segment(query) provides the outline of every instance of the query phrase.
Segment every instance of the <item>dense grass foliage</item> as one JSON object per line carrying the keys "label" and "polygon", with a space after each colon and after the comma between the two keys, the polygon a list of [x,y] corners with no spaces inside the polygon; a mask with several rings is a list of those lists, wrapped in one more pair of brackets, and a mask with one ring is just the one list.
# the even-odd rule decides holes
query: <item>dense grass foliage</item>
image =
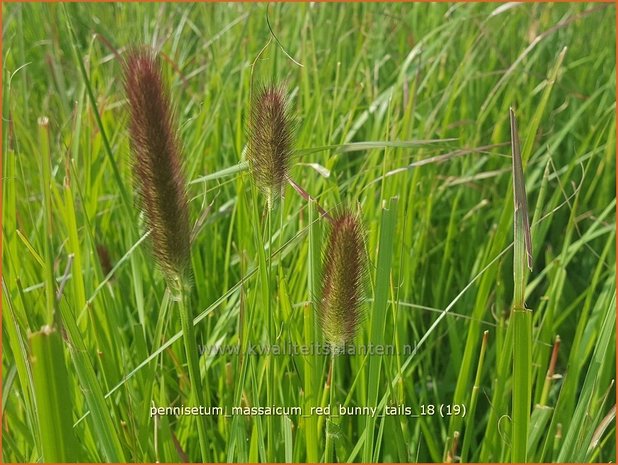
{"label": "dense grass foliage", "polygon": [[[514,456],[533,461],[615,461],[615,155],[615,6],[609,4],[3,4],[2,263],[2,461],[198,461],[320,461],[326,457],[337,461],[508,461]],[[156,263],[132,174],[127,101],[122,81],[122,62],[128,51],[144,44],[156,50],[174,108],[188,184],[192,275],[190,292],[179,306]],[[361,319],[350,354],[289,352],[297,347],[323,348],[318,313],[324,247],[331,227],[329,215],[344,208],[359,213],[369,261]],[[293,129],[290,164],[283,197],[269,208],[263,190],[253,182],[246,158],[253,90],[273,84],[284,90]],[[509,113],[511,105],[517,117],[531,229],[533,268],[523,274],[526,306],[531,310],[531,345],[522,353],[510,319],[513,304],[513,197]],[[223,407],[226,415],[151,415],[152,408],[191,406],[202,396],[204,408]],[[271,416],[232,414],[232,407],[272,407],[302,407],[303,411]],[[310,412],[311,407],[377,408],[375,415],[328,416]],[[201,396],[193,395],[185,347],[198,349]],[[185,305],[194,313],[194,340],[183,345],[180,308]],[[521,354],[517,379],[529,380],[527,386],[513,385],[513,358]],[[530,424],[513,435],[513,411]],[[530,397],[530,405],[511,405],[514,391]],[[197,436],[199,420],[205,421],[207,444]],[[386,414],[385,407],[399,407],[398,415]]]}

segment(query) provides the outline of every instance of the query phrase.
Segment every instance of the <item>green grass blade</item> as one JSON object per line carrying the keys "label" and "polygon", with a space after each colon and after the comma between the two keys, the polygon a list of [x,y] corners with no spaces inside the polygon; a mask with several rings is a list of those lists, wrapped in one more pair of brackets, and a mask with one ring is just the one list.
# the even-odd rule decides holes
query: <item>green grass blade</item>
{"label": "green grass blade", "polygon": [[460,460],[462,463],[466,463],[472,442],[472,438],[474,433],[476,408],[480,389],[483,366],[487,347],[489,332],[485,330],[483,336],[475,380],[469,403],[467,415],[468,417],[466,424],[466,428],[460,456]]}
{"label": "green grass blade", "polygon": [[83,341],[83,335],[79,330],[71,310],[65,302],[61,302],[59,306],[62,316],[62,320],[67,336],[74,368],[90,412],[90,421],[96,437],[100,444],[101,450],[106,460],[113,462],[125,462],[125,455],[118,434],[111,417],[110,409],[106,403],[100,383],[96,376],[92,363],[89,358],[89,353]]}
{"label": "green grass blade", "polygon": [[74,434],[72,424],[72,415],[73,405],[69,396],[70,390],[69,385],[70,379],[66,368],[62,346],[62,340],[58,332],[49,327],[45,327],[30,336],[31,360],[35,395],[41,438],[42,453],[44,462],[78,462],[80,446]]}
{"label": "green grass blade", "polygon": [[530,417],[531,388],[532,382],[531,376],[532,356],[532,328],[531,311],[525,308],[525,301],[526,267],[532,268],[532,255],[527,203],[517,125],[514,112],[511,107],[510,113],[512,152],[514,205],[514,288],[513,309],[510,322],[513,326],[513,376],[512,409],[512,438],[511,461],[516,462],[526,462],[528,447],[527,442]]}
{"label": "green grass blade", "polygon": [[[604,318],[592,359],[585,378],[581,394],[557,459],[558,462],[582,462],[588,460],[590,441],[598,424],[597,416],[600,404],[594,405],[596,400],[603,397],[603,393],[612,386],[600,384],[604,366],[609,364],[613,365],[615,358],[607,355],[615,346],[616,307],[615,288],[609,299],[600,299],[599,304],[605,306]],[[606,296],[610,296],[610,292],[606,292]],[[609,291],[610,285],[605,289]],[[616,282],[612,278],[611,282]]]}
{"label": "green grass blade", "polygon": [[[317,342],[315,314],[316,309],[314,299],[318,294],[321,260],[321,227],[319,213],[315,201],[309,200],[308,206],[309,238],[309,245],[307,271],[308,300],[312,302],[304,308],[304,343],[310,346]],[[304,384],[305,406],[306,411],[317,404],[318,396],[317,384],[319,379],[318,368],[318,356],[304,356]],[[317,418],[314,414],[304,418],[306,455],[308,463],[316,463],[319,458],[319,447],[317,431]]]}
{"label": "green grass blade", "polygon": [[[394,197],[382,207],[382,213],[379,244],[375,280],[374,302],[370,316],[370,327],[369,331],[371,344],[382,346],[385,342],[385,331],[386,315],[388,307],[388,298],[390,286],[391,267],[393,252],[393,242],[396,224],[398,199]],[[381,355],[370,354],[368,369],[367,407],[377,407],[379,392],[382,365],[383,361]],[[375,417],[367,416],[365,423],[365,442],[363,450],[363,462],[374,462],[374,435]]]}

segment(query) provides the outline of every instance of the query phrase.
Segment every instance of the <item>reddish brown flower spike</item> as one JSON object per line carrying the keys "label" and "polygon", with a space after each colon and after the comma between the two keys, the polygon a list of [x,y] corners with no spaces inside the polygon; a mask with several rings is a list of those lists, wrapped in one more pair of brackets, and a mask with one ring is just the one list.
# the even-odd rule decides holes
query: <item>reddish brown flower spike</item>
{"label": "reddish brown flower spike", "polygon": [[247,158],[252,176],[256,184],[267,196],[269,207],[271,207],[276,199],[282,195],[285,182],[288,174],[292,140],[292,126],[288,113],[284,89],[274,86],[270,86],[261,89],[255,93],[251,104]]}
{"label": "reddish brown flower spike", "polygon": [[359,218],[351,212],[343,211],[335,216],[332,225],[329,238],[325,248],[321,298],[318,307],[319,320],[327,341],[334,347],[339,348],[343,347],[354,338],[362,318],[361,308],[364,298],[364,281],[367,269],[367,258],[364,242],[364,231]]}
{"label": "reddish brown flower spike", "polygon": [[151,232],[151,236],[155,258],[170,282],[185,277],[189,273],[190,249],[190,232],[185,179],[182,170],[180,142],[176,133],[173,115],[158,63],[151,52],[140,50],[130,52],[124,64],[125,91],[128,99],[130,115],[129,122],[130,141],[133,157],[133,168],[135,184],[140,196],[140,206],[145,213],[146,223]]}

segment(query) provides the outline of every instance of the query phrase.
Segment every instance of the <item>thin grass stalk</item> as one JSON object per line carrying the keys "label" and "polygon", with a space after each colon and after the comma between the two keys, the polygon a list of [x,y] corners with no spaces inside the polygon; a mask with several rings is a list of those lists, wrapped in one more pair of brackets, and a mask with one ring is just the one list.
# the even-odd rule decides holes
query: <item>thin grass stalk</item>
{"label": "thin grass stalk", "polygon": [[[318,205],[314,200],[309,200],[308,209],[309,244],[307,285],[310,298],[318,294],[318,284],[320,273],[320,261],[321,241]],[[304,356],[304,385],[305,407],[306,411],[317,404],[318,394],[316,387],[318,376],[315,356]],[[316,416],[312,415],[305,418],[304,426],[305,432],[306,460],[310,463],[316,463],[319,459],[318,436],[318,424]],[[304,337],[305,343],[311,346],[317,341],[316,328],[314,322],[315,305],[311,304],[305,308],[304,323]]]}
{"label": "thin grass stalk", "polygon": [[[254,321],[261,323],[267,332],[267,342],[270,342],[271,328],[270,315],[263,315],[263,312],[269,312],[271,298],[269,280],[269,257],[266,250],[270,241],[266,238],[269,233],[268,228],[268,218],[260,215],[258,206],[259,204],[257,187],[254,183],[252,193],[252,213],[253,223],[261,225],[257,229],[256,246],[258,257],[258,265],[255,272],[259,273],[260,289],[261,307],[257,309],[264,318],[256,318],[255,312],[251,312],[248,316],[249,322]],[[257,422],[259,430],[260,438],[259,444],[260,448],[261,460],[267,461],[267,447],[262,444],[269,440],[263,433],[261,419],[258,417]],[[270,377],[268,372],[269,368],[270,358],[270,354],[265,354],[263,363],[264,377],[266,385],[266,398],[270,399]],[[259,396],[263,395],[263,384],[261,384],[259,392],[252,392],[256,403]],[[253,371],[255,368],[252,364],[249,369],[251,372],[251,376],[255,377]],[[266,424],[265,431],[268,427],[268,419],[263,419]],[[254,391],[257,387],[253,386]]]}
{"label": "thin grass stalk", "polygon": [[[310,357],[306,355],[303,362],[304,380],[303,392],[304,394],[304,410],[308,411],[316,405],[317,397],[316,387],[315,385],[317,378],[314,374],[314,369],[315,357]],[[318,449],[317,420],[315,415],[310,415],[304,418],[304,430],[306,454],[306,459],[308,463],[316,463],[318,460]],[[313,314],[314,310],[309,306],[306,306],[304,310],[304,339],[308,345],[312,346],[313,342],[314,323]]]}
{"label": "thin grass stalk", "polygon": [[[327,373],[327,379],[322,390],[319,405],[323,410],[327,405],[330,400],[331,378],[331,374],[329,370]],[[325,427],[326,419],[325,415],[320,415],[317,422],[318,435],[321,436],[323,431]]]}
{"label": "thin grass stalk", "polygon": [[[513,326],[506,323],[505,319],[501,318],[496,329],[496,347],[500,348],[497,360],[497,369],[493,383],[494,387],[494,391],[490,401],[493,407],[490,412],[484,434],[484,439],[481,448],[479,458],[479,462],[487,462],[496,461],[499,454],[499,449],[502,443],[500,437],[500,432],[496,426],[503,414],[507,413],[506,401],[505,398],[508,393],[506,385],[510,376],[513,342]],[[502,344],[498,341],[502,339]]]}
{"label": "thin grass stalk", "polygon": [[[181,326],[184,337],[183,341],[187,359],[191,389],[193,392],[198,406],[205,406],[199,367],[198,350],[195,342],[195,338],[191,308],[188,302],[187,288],[185,283],[181,282],[177,284],[181,290],[178,294],[178,305],[181,321]],[[200,450],[203,462],[208,462],[210,458],[206,433],[207,428],[206,421],[206,417],[198,416],[197,423]]]}
{"label": "thin grass stalk", "polygon": [[326,463],[332,463],[333,445],[333,438],[336,434],[332,431],[338,428],[337,421],[332,419],[335,415],[335,388],[334,384],[335,370],[335,360],[336,356],[334,351],[331,351],[330,360],[330,369],[329,373],[330,383],[330,398],[329,402],[330,410],[330,415],[326,424],[325,446],[324,461]]}
{"label": "thin grass stalk", "polygon": [[46,316],[45,321],[47,325],[53,325],[56,305],[55,300],[55,282],[51,241],[53,236],[52,222],[51,159],[50,137],[49,130],[49,119],[46,117],[40,117],[37,122],[38,128],[40,151],[41,187],[44,209],[44,226],[45,234],[43,244],[44,244],[45,274],[45,286]]}
{"label": "thin grass stalk", "polygon": [[561,340],[558,334],[555,339],[551,357],[548,369],[545,378],[542,391],[540,400],[539,401],[539,405],[544,406],[546,405],[549,397],[549,393],[552,382],[554,378],[554,374],[557,361],[560,344]]}
{"label": "thin grass stalk", "polygon": [[[272,352],[272,348],[275,342],[275,318],[272,307],[272,220],[272,200],[269,196],[268,203],[268,207],[266,212],[268,227],[268,248],[269,250],[267,272],[268,280],[267,287],[269,296],[267,309],[268,321],[268,333],[270,347],[269,354],[267,380],[267,402],[269,406],[273,406],[275,383],[275,358]],[[268,416],[267,421],[267,446],[268,460],[272,462],[275,460],[274,447],[274,421],[273,416]]]}
{"label": "thin grass stalk", "polygon": [[514,327],[513,336],[513,381],[512,404],[512,461],[520,463],[527,461],[527,443],[529,424],[531,389],[530,391],[531,375],[531,358],[532,332],[530,311],[521,305],[514,304],[511,318]]}
{"label": "thin grass stalk", "polygon": [[489,332],[485,330],[483,336],[475,380],[470,399],[469,408],[468,406],[466,429],[464,433],[463,443],[459,461],[465,464],[468,460],[468,455],[470,448],[474,431],[474,420],[480,387],[482,372],[487,345]]}
{"label": "thin grass stalk", "polygon": [[512,152],[514,204],[514,296],[511,320],[514,328],[513,335],[513,381],[512,404],[512,438],[511,461],[516,462],[527,462],[527,445],[530,413],[531,391],[532,332],[531,319],[531,312],[525,308],[525,286],[527,274],[526,267],[531,267],[530,233],[522,162],[516,121],[514,111],[510,108],[510,117]]}

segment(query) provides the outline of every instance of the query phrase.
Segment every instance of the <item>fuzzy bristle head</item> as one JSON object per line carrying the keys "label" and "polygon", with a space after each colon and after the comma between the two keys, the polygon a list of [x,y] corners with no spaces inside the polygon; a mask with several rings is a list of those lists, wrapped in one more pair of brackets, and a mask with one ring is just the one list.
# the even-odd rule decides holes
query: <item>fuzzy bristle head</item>
{"label": "fuzzy bristle head", "polygon": [[144,213],[147,227],[151,230],[152,249],[157,262],[170,282],[177,282],[186,278],[190,269],[190,233],[186,185],[182,167],[180,142],[176,132],[172,110],[158,62],[152,52],[144,50],[135,50],[129,53],[124,63],[124,83],[129,105],[129,124],[130,142],[133,158],[133,171],[135,184],[140,200],[140,206]]}
{"label": "fuzzy bristle head", "polygon": [[363,315],[362,306],[364,299],[364,283],[367,270],[367,256],[365,246],[363,226],[358,216],[349,211],[342,211],[334,216],[329,237],[324,250],[322,286],[318,309],[319,322],[329,344],[336,349],[340,349],[353,339],[356,334]]}
{"label": "fuzzy bristle head", "polygon": [[287,106],[284,88],[271,85],[257,90],[252,99],[249,120],[247,157],[251,174],[256,185],[266,194],[269,207],[282,195],[289,168],[289,162],[292,149],[292,126]]}

